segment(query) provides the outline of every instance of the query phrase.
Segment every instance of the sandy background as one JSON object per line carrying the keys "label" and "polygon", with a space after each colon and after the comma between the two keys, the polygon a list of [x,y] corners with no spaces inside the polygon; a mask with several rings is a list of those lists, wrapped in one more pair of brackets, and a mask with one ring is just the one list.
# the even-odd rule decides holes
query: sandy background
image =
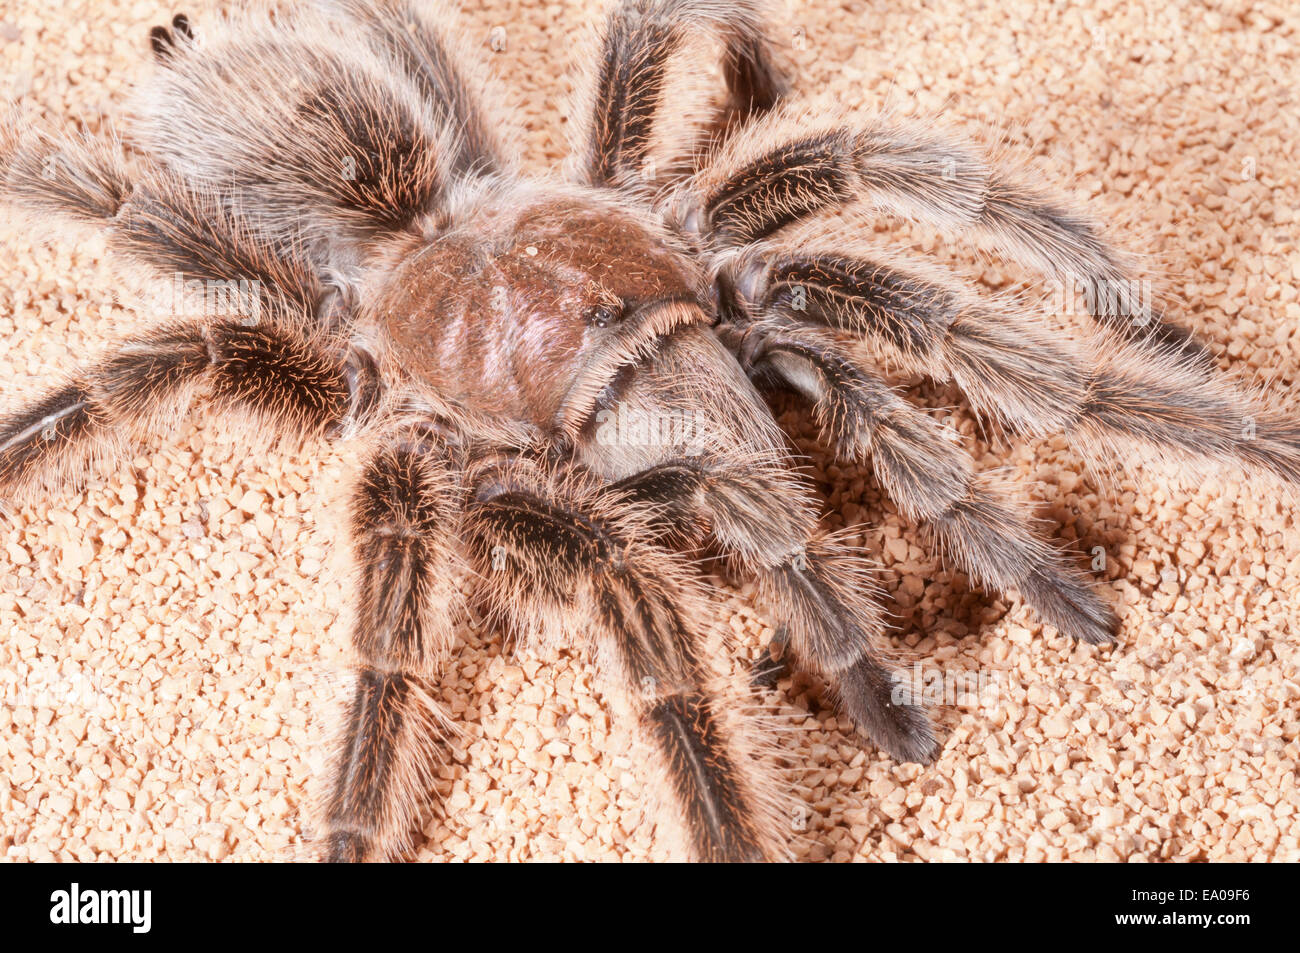
{"label": "sandy background", "polygon": [[[863,540],[879,558],[900,642],[945,669],[998,679],[979,703],[942,709],[943,757],[928,769],[896,765],[857,741],[807,681],[783,682],[769,703],[790,716],[791,782],[808,806],[794,845],[800,859],[1300,860],[1299,536],[1291,506],[1223,480],[1181,490],[1093,480],[1062,440],[991,446],[964,413],[958,420],[983,468],[1006,464],[1034,485],[1044,515],[1083,550],[1105,548],[1105,580],[1125,623],[1118,648],[1104,652],[1045,638],[1028,610],[975,591],[931,555],[869,480],[832,465],[809,440],[801,413],[787,412],[829,495],[827,525],[870,521]],[[321,691],[348,638],[338,617],[348,594],[326,566],[339,538],[323,515],[345,486],[347,454],[265,458],[197,422],[153,441],[117,476],[20,512],[0,527],[0,857],[24,859],[270,859],[308,856],[303,830],[306,782],[320,767]],[[886,103],[994,124],[1105,219],[1128,221],[1134,247],[1158,259],[1192,324],[1240,371],[1266,371],[1294,390],[1300,386],[1300,109],[1300,11],[1286,2],[1175,3],[1108,0],[1078,10],[1046,0],[876,0],[791,4],[779,35],[797,69],[797,92],[869,111]],[[442,695],[466,730],[441,774],[442,808],[427,826],[418,859],[637,859],[662,856],[640,807],[641,782],[582,658],[505,657],[493,633],[467,630]],[[4,0],[0,8],[0,95],[26,97],[48,116],[88,121],[116,112],[147,58],[146,30],[176,11],[153,0],[66,4]],[[6,407],[141,321],[114,298],[115,279],[98,243],[52,243],[39,233],[0,244],[0,378]],[[522,99],[530,160],[545,167],[562,157],[561,77],[577,31],[599,4],[487,2],[467,10],[479,49]],[[738,591],[719,609],[755,655],[767,624]],[[957,401],[954,394],[923,387],[918,393],[937,405]],[[487,36],[505,24],[508,48],[493,54]],[[201,31],[207,2],[183,5]]]}

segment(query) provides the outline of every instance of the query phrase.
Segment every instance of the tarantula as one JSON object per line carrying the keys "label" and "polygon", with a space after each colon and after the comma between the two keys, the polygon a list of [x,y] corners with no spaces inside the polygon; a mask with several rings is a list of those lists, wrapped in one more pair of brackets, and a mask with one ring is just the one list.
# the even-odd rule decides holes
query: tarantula
{"label": "tarantula", "polygon": [[[135,99],[128,141],[9,127],[0,143],[4,197],[18,208],[104,229],[111,247],[146,274],[248,290],[233,313],[175,319],[130,340],[0,422],[0,488],[10,498],[58,490],[198,404],[294,440],[357,439],[369,448],[349,506],[356,565],[355,674],[320,812],[318,844],[329,860],[394,857],[428,806],[432,771],[451,724],[430,696],[459,620],[477,604],[514,638],[541,645],[588,644],[612,696],[634,722],[665,801],[664,819],[698,860],[754,860],[784,856],[780,796],[745,685],[732,684],[706,649],[710,606],[694,558],[706,554],[751,579],[794,663],[823,678],[861,731],[896,759],[929,762],[939,747],[926,710],[903,697],[866,559],[840,535],[819,530],[815,501],[758,386],[788,388],[811,402],[817,427],[842,458],[866,462],[905,515],[926,525],[943,555],[987,590],[1017,593],[1059,632],[1095,644],[1113,640],[1118,618],[1085,576],[970,459],[945,427],[887,383],[885,363],[958,386],[978,414],[1018,435],[1067,432],[1089,456],[1141,450],[1188,465],[1226,465],[1294,487],[1300,483],[1300,424],[1221,377],[1205,347],[1132,285],[1136,270],[1088,221],[964,143],[903,122],[815,117],[782,102],[788,86],[756,0],[629,0],[612,8],[597,33],[565,176],[536,181],[517,172],[447,16],[407,0],[340,0],[290,12],[252,8],[197,32],[183,15],[150,35],[158,67]],[[944,235],[965,236],[1082,292],[1091,316],[1084,339],[1063,337],[1039,315],[879,249],[809,238],[808,225],[852,210],[935,226]],[[474,571],[470,596],[454,581],[463,566]]]}

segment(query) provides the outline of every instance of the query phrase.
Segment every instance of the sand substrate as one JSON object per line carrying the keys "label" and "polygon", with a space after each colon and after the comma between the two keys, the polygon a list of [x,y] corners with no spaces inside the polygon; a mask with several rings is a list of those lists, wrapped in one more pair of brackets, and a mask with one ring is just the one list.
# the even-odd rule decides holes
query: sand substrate
{"label": "sand substrate", "polygon": [[[942,563],[865,474],[826,457],[799,407],[781,409],[827,496],[826,526],[863,525],[860,538],[878,561],[900,649],[949,673],[985,679],[985,693],[939,709],[943,755],[927,768],[896,764],[856,738],[813,681],[787,678],[765,702],[788,717],[789,783],[807,808],[791,825],[795,855],[804,860],[1300,860],[1299,535],[1292,505],[1224,478],[1178,487],[1158,478],[1096,479],[1064,442],[991,439],[949,390],[918,384],[912,394],[935,406],[958,405],[956,421],[981,469],[1007,466],[1084,563],[1104,551],[1103,586],[1124,620],[1114,649],[1079,647],[1042,627],[1022,604],[982,593]],[[329,567],[341,536],[326,514],[347,487],[349,450],[256,454],[201,419],[152,440],[117,475],[18,512],[0,525],[0,853],[6,859],[266,860],[304,857],[307,779],[321,771],[322,700],[344,655],[346,588]],[[1227,369],[1300,387],[1300,109],[1300,12],[1288,2],[1169,4],[1153,0],[1105,0],[1078,8],[1045,0],[792,3],[777,34],[797,69],[796,95],[869,113],[882,107],[995,125],[1007,142],[1157,264],[1184,320],[1213,344]],[[442,683],[442,700],[464,728],[437,782],[442,804],[411,855],[417,859],[645,859],[665,856],[641,807],[643,787],[624,726],[612,720],[584,653],[505,655],[496,633],[468,627]],[[99,128],[145,65],[147,28],[176,12],[164,2],[5,2],[0,9],[0,95],[25,98],[37,115]],[[69,243],[35,232],[7,239],[0,260],[0,379],[7,408],[144,319],[123,301],[101,242]],[[562,78],[575,37],[597,4],[493,2],[467,11],[477,50],[519,95],[533,167],[552,168],[563,156]],[[770,632],[769,622],[741,588],[717,606],[752,658]],[[1007,280],[996,266],[971,272],[992,288]],[[207,2],[185,5],[201,30]],[[504,26],[505,49],[491,50],[492,28]]]}

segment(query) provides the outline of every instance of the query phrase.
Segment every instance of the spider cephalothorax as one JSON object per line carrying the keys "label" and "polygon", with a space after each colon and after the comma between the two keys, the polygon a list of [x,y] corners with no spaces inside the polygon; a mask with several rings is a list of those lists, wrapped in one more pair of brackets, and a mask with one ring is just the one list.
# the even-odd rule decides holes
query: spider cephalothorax
{"label": "spider cephalothorax", "polygon": [[709,323],[697,296],[704,285],[696,267],[635,216],[595,195],[569,195],[505,189],[486,198],[463,222],[405,249],[397,266],[383,274],[373,298],[383,337],[392,342],[392,359],[406,371],[449,398],[482,412],[571,433],[589,419],[596,394],[619,369],[650,353],[657,341],[683,325]]}
{"label": "spider cephalothorax", "polygon": [[[12,498],[61,487],[198,402],[294,439],[362,439],[368,452],[350,504],[356,566],[355,673],[316,833],[326,857],[349,860],[394,856],[429,803],[432,764],[452,727],[430,692],[468,606],[456,579],[469,567],[479,608],[514,638],[591,647],[618,707],[636,724],[646,763],[691,856],[714,860],[782,857],[781,799],[747,685],[725,677],[695,556],[706,554],[751,579],[793,662],[823,677],[860,730],[896,758],[929,761],[938,748],[927,712],[901,688],[864,556],[817,526],[815,501],[755,383],[808,397],[821,433],[842,457],[868,463],[904,514],[927,525],[943,554],[983,587],[1017,593],[1062,633],[1097,644],[1113,640],[1118,618],[1067,556],[1035,532],[1029,516],[975,467],[949,431],[887,384],[883,363],[958,385],[977,412],[1015,434],[1067,431],[1087,455],[1142,449],[1190,467],[1225,466],[1292,487],[1300,482],[1300,424],[1220,376],[1203,346],[1135,288],[1131,266],[1084,220],[963,144],[902,123],[813,117],[782,104],[785,89],[755,1],[643,0],[616,5],[603,24],[577,116],[573,158],[564,181],[527,181],[513,167],[443,17],[407,0],[340,0],[295,12],[249,10],[198,36],[184,16],[151,34],[159,68],[135,101],[129,162],[119,144],[8,128],[0,140],[4,197],[19,208],[105,229],[112,247],[145,273],[256,290],[235,313],[180,317],[129,341],[0,423],[0,489]],[[938,270],[857,241],[848,227],[834,245],[805,227],[837,213],[892,215],[967,237],[1082,291],[1093,326],[1082,342],[1062,335],[1030,310],[983,296]]]}

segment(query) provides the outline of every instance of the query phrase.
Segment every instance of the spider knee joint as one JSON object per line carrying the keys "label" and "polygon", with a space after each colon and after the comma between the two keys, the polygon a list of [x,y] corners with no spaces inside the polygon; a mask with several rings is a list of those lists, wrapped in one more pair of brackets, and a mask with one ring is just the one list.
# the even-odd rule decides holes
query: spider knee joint
{"label": "spider knee joint", "polygon": [[376,360],[368,351],[353,345],[348,351],[343,365],[343,375],[348,395],[347,410],[334,427],[331,435],[342,437],[353,435],[371,418],[382,397],[383,385]]}
{"label": "spider knee joint", "polygon": [[753,305],[761,301],[766,293],[769,282],[769,268],[760,255],[742,257],[732,266],[733,286],[736,292],[744,303]]}
{"label": "spider knee joint", "polygon": [[711,228],[708,212],[693,195],[683,194],[670,206],[665,217],[668,225],[690,240],[701,241]]}

